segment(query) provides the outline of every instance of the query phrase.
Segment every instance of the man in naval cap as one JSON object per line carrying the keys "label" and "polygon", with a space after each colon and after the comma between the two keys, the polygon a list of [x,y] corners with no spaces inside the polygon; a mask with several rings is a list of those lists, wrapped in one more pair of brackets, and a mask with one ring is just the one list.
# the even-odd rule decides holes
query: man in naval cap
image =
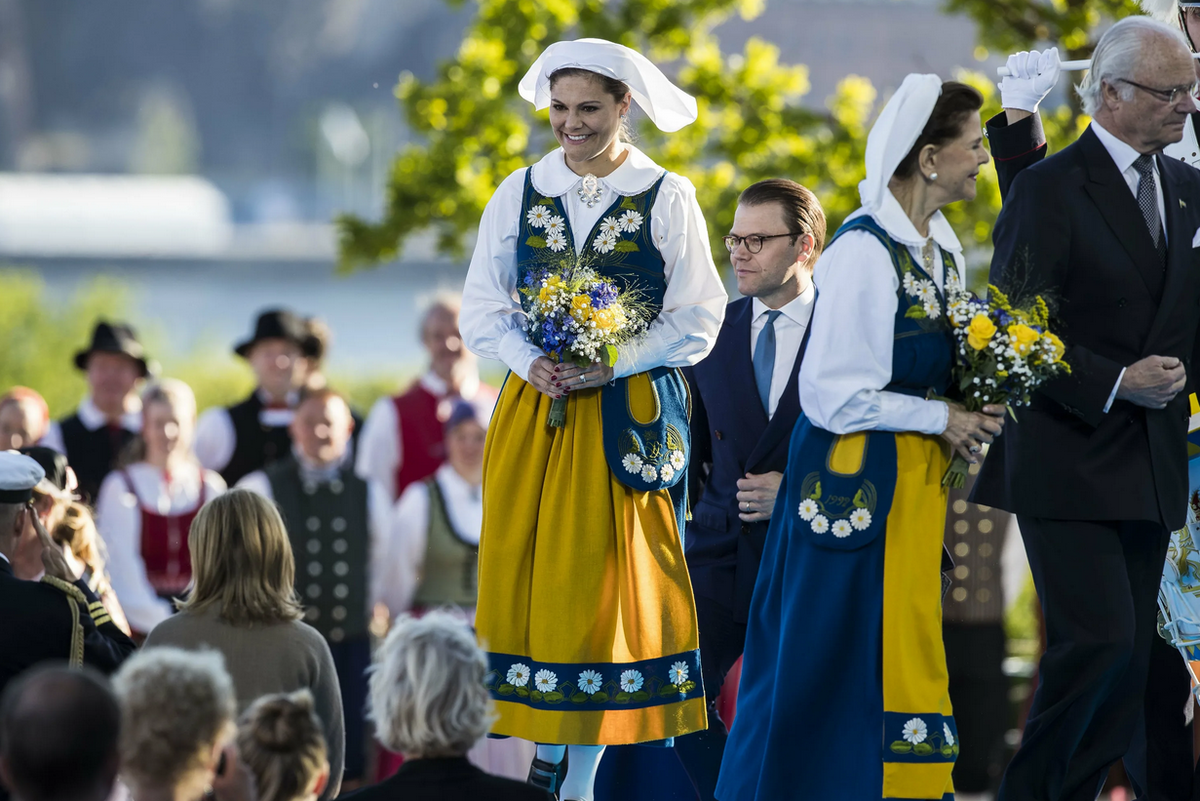
{"label": "man in naval cap", "polygon": [[[110,674],[135,650],[135,644],[113,622],[96,595],[72,573],[60,549],[54,543],[29,505],[33,489],[44,477],[44,470],[33,458],[13,451],[2,451],[0,455],[0,691],[16,676],[35,664],[46,661],[65,661],[74,666],[85,664]],[[40,582],[20,580],[14,576],[10,560],[28,515],[42,544],[41,558],[46,573]]]}

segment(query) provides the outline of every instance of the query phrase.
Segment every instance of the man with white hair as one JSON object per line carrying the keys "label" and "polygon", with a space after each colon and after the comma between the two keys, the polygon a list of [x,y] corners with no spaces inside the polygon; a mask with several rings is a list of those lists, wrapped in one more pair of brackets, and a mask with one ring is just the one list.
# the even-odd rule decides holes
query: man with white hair
{"label": "man with white hair", "polygon": [[1045,615],[1048,645],[1022,745],[1006,774],[1000,799],[1094,799],[1112,762],[1124,756],[1142,723],[1151,643],[1155,633],[1157,590],[1170,530],[1183,525],[1187,490],[1186,436],[1190,371],[1200,319],[1200,222],[1200,173],[1160,155],[1165,147],[1179,141],[1194,105],[1196,76],[1186,42],[1177,30],[1141,16],[1117,22],[1101,39],[1079,93],[1094,122],[1075,144],[1013,176],[995,231],[991,284],[1025,286],[1057,298],[1071,375],[1044,386],[1006,435],[993,444],[972,500],[1016,513]]}

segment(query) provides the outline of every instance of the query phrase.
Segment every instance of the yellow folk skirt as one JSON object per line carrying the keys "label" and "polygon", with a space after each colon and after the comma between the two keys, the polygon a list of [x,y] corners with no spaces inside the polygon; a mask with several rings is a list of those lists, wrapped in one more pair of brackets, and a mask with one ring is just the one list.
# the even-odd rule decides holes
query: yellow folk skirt
{"label": "yellow folk skirt", "polygon": [[[668,491],[638,492],[616,480],[602,450],[601,391],[589,390],[569,394],[565,428],[550,428],[546,423],[552,400],[515,375],[510,375],[501,393],[489,429],[484,459],[483,518],[479,557],[479,596],[475,629],[492,665],[489,677],[499,716],[492,733],[553,744],[625,744],[661,740],[706,728],[706,705],[699,684],[698,639],[695,606],[674,510]],[[630,377],[630,405],[635,419],[654,417],[655,400],[646,375]],[[693,691],[671,695],[676,686]]]}

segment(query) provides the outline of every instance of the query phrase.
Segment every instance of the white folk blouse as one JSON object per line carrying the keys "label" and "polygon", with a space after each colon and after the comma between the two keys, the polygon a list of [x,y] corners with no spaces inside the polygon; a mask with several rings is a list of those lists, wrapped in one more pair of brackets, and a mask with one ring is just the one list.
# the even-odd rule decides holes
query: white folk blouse
{"label": "white folk blouse", "polygon": [[[727,296],[713,261],[706,224],[696,198],[694,186],[685,177],[667,172],[651,212],[651,234],[665,262],[666,290],[662,311],[643,337],[633,346],[622,348],[614,370],[615,377],[625,377],[660,366],[675,367],[696,364],[711,351],[723,320]],[[524,168],[506,178],[488,203],[481,220],[478,239],[465,284],[460,325],[466,346],[481,357],[501,360],[523,380],[542,351],[528,341],[524,328],[526,320],[517,296],[518,275],[516,257],[525,174]],[[587,245],[586,235],[618,196],[635,196],[649,190],[665,171],[635,147],[627,145],[628,157],[612,174],[599,179],[600,201],[590,209],[576,194],[582,178],[567,167],[562,149],[555,150],[533,166],[532,182],[536,190],[546,196],[563,198],[578,253]]]}
{"label": "white folk blouse", "polygon": [[[809,342],[799,376],[800,406],[817,427],[839,434],[868,430],[911,431],[934,435],[944,432],[948,418],[947,404],[883,390],[891,382],[894,329],[900,283],[888,251],[872,234],[854,230],[842,236],[821,255],[813,274],[818,293]],[[875,218],[894,239],[908,247],[917,265],[922,263],[921,250],[925,242],[892,194],[888,192]],[[936,243],[954,256],[953,268],[963,280],[962,245],[940,210],[930,220],[929,231]],[[939,253],[934,260],[934,282],[944,290],[945,269]],[[866,213],[860,208],[850,219]]]}

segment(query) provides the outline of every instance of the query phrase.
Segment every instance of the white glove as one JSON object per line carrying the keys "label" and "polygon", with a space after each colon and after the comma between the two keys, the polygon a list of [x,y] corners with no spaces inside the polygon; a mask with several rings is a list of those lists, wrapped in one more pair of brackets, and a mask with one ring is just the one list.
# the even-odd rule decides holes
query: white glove
{"label": "white glove", "polygon": [[1001,80],[1000,87],[1002,106],[1007,109],[1018,109],[1035,113],[1041,101],[1046,97],[1056,84],[1060,73],[1060,60],[1057,48],[1053,47],[1041,53],[1037,51],[1023,51],[1009,56],[1006,66],[1009,74]]}

